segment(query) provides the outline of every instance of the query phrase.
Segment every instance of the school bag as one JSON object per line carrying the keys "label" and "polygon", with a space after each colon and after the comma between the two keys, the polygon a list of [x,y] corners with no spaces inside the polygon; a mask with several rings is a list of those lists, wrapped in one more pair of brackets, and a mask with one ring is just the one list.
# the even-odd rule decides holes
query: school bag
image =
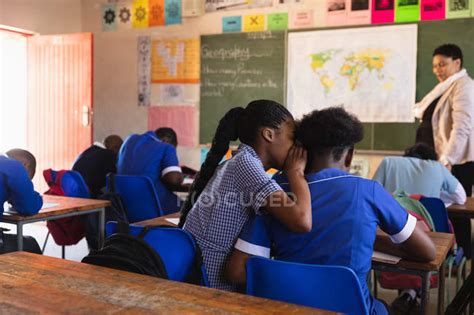
{"label": "school bag", "polygon": [[[53,195],[84,198],[89,198],[89,191],[82,177],[78,172],[66,170],[54,171],[56,170],[48,169],[43,171],[43,175],[50,189],[44,193],[47,195]],[[53,238],[56,243],[61,246],[73,245],[78,243],[84,236],[85,227],[83,219],[81,216],[74,216],[65,218],[47,221],[47,227]]]}
{"label": "school bag", "polygon": [[[99,196],[98,199],[102,200],[106,200],[110,202],[110,206],[105,208],[105,223],[111,221],[124,222],[128,223],[127,213],[120,196],[115,190],[115,186],[114,173],[108,174],[110,180],[109,187],[109,191]],[[85,216],[85,235],[89,248],[96,250],[98,249],[98,236],[99,216],[96,212]]]}
{"label": "school bag", "polygon": [[81,261],[85,263],[125,271],[151,276],[165,279],[169,279],[162,258],[144,239],[151,227],[144,227],[138,236],[133,236],[128,233],[128,223],[119,223],[119,232],[112,235],[107,238],[102,249],[97,250],[93,250]]}

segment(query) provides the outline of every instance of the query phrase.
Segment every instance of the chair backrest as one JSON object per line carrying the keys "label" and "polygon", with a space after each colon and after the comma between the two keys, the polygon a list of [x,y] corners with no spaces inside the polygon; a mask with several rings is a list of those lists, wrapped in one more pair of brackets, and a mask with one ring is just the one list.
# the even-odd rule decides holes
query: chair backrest
{"label": "chair backrest", "polygon": [[449,225],[449,221],[448,217],[447,210],[442,200],[438,198],[426,197],[422,197],[419,201],[423,204],[430,214],[434,223],[437,232],[452,233]]}
{"label": "chair backrest", "polygon": [[247,272],[247,294],[292,303],[338,312],[353,314],[367,314],[367,308],[359,281],[354,272],[349,268],[341,266],[329,266],[302,264],[275,260],[259,257],[251,257],[247,262],[246,268]]}
{"label": "chair backrest", "polygon": [[[152,181],[151,179],[145,176],[115,175],[115,190],[120,196],[126,210],[129,222],[137,222],[165,215],[164,214]],[[110,191],[110,186],[111,176],[107,175],[107,191]]]}
{"label": "chair backrest", "polygon": [[[161,257],[166,268],[167,273],[170,280],[185,282],[194,268],[198,267],[201,274],[199,275],[202,280],[202,285],[209,286],[206,272],[202,263],[199,249],[192,235],[186,231],[178,228],[164,227],[152,227],[145,236],[144,239]],[[107,237],[111,235],[117,231],[117,222],[108,222],[106,226],[106,233]],[[130,225],[130,234],[137,236],[142,230],[144,226]]]}

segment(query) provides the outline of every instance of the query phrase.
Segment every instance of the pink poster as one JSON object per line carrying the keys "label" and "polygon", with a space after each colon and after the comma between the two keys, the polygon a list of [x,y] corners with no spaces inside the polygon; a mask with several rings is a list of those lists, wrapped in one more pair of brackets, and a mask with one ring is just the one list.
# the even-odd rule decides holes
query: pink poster
{"label": "pink poster", "polygon": [[443,0],[422,0],[421,3],[421,20],[436,20],[445,19],[445,1]]}
{"label": "pink poster", "polygon": [[389,23],[393,23],[394,21],[394,0],[372,0],[372,24]]}
{"label": "pink poster", "polygon": [[298,10],[296,11],[292,11],[290,17],[290,28],[309,28],[314,27],[314,15],[313,10]]}
{"label": "pink poster", "polygon": [[197,109],[193,106],[157,106],[149,108],[148,117],[148,130],[154,130],[161,127],[170,127],[176,131],[178,140],[178,145],[182,146],[191,147],[197,146]]}
{"label": "pink poster", "polygon": [[331,26],[346,25],[347,23],[347,18],[348,0],[327,0],[326,21],[327,26]]}

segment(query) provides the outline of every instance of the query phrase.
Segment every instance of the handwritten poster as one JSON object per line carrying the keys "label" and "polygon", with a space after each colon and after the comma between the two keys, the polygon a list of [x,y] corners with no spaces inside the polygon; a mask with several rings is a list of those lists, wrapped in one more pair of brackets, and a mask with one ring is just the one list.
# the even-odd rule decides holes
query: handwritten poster
{"label": "handwritten poster", "polygon": [[246,32],[255,32],[264,31],[265,29],[265,15],[261,14],[256,14],[258,15],[247,15],[243,17],[243,31]]}
{"label": "handwritten poster", "polygon": [[148,130],[154,130],[161,127],[168,127],[174,129],[177,134],[178,141],[178,145],[188,147],[195,147],[197,144],[197,110],[195,106],[159,106],[155,107],[150,107],[148,113]]}
{"label": "handwritten poster", "polygon": [[309,28],[314,26],[314,17],[313,10],[296,10],[291,12],[290,27],[291,28]]}
{"label": "handwritten poster", "polygon": [[200,68],[199,51],[199,39],[165,39],[163,40],[152,40],[151,57],[152,62],[151,75],[151,79],[153,83],[199,83]]}
{"label": "handwritten poster", "polygon": [[372,0],[372,12],[371,16],[372,22],[373,24],[386,23],[393,23],[394,21],[394,1],[396,0]]}

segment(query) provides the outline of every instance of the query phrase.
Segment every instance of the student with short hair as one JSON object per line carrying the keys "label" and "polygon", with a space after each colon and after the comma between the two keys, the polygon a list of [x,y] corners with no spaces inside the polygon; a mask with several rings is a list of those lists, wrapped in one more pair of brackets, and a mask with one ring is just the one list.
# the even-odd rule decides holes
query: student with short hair
{"label": "student with short hair", "polygon": [[[311,213],[308,187],[304,179],[304,167],[306,163],[306,152],[300,147],[294,146],[294,121],[290,112],[279,103],[268,100],[251,101],[246,108],[237,107],[230,110],[220,121],[207,157],[191,188],[188,198],[183,207],[180,225],[194,236],[202,252],[204,265],[208,274],[211,287],[235,292],[238,288],[224,278],[225,263],[242,228],[252,214],[266,211],[294,232],[308,232],[311,227]],[[271,168],[286,169],[294,197],[293,201],[275,181],[269,178],[264,171]],[[218,166],[229,147],[229,143],[238,139],[241,143],[239,149],[231,159]]]}
{"label": "student with short hair", "polygon": [[[354,145],[363,139],[363,127],[358,119],[341,108],[334,107],[326,109],[314,111],[303,118],[298,127],[297,138],[308,151],[308,163],[306,167],[306,180],[310,190],[312,207],[312,229],[309,233],[299,234],[292,232],[271,216],[254,216],[242,230],[226,268],[228,278],[235,284],[244,284],[246,280],[245,263],[250,256],[274,257],[279,260],[310,264],[347,266],[355,272],[361,285],[368,309],[370,314],[388,314],[385,306],[371,296],[366,280],[371,268],[371,260],[378,226],[390,236],[391,242],[384,244],[384,250],[414,260],[429,261],[435,258],[435,247],[427,235],[416,226],[416,219],[405,211],[389,193],[377,182],[348,174],[354,151]],[[286,173],[276,175],[276,181],[287,191],[291,191]]]}
{"label": "student with short hair", "polygon": [[385,157],[377,169],[373,179],[377,181],[388,191],[393,193],[398,190],[402,190],[410,194],[419,194],[428,197],[433,197],[440,198],[447,204],[464,204],[466,200],[466,194],[463,187],[459,181],[451,174],[447,168],[437,161],[437,155],[433,148],[426,144],[422,143],[418,143],[413,146],[406,149],[403,157]]}
{"label": "student with short hair", "polygon": [[[117,167],[117,174],[122,175],[131,175],[146,176],[150,178],[154,184],[162,208],[165,214],[179,212],[182,202],[174,192],[182,189],[183,175],[178,160],[176,149],[177,141],[171,141],[172,144],[168,143],[170,138],[167,136],[162,139],[158,137],[158,133],[163,136],[162,127],[154,131],[149,131],[140,135],[134,134],[129,136],[123,144],[119,152]],[[169,133],[164,134],[169,135]]]}

